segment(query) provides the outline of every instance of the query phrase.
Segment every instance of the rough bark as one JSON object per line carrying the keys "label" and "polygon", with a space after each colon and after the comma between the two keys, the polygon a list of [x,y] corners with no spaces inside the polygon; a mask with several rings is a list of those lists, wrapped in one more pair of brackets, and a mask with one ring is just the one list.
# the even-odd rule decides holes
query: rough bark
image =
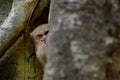
{"label": "rough bark", "polygon": [[120,24],[120,10],[119,12],[120,6],[120,1],[118,0],[67,0],[51,0],[50,17],[49,22],[50,26],[50,30],[48,46],[48,62],[46,68],[44,79],[45,80],[120,80],[120,68],[119,63],[120,65],[120,59],[119,55],[120,51],[120,36],[119,38],[120,32],[120,28],[119,30]]}
{"label": "rough bark", "polygon": [[10,11],[12,4],[12,0],[3,0],[5,1],[1,0],[0,1],[0,26],[2,24],[5,19],[8,15]]}
{"label": "rough bark", "polygon": [[[0,65],[0,80],[42,80],[41,77],[42,77],[43,69],[41,65],[37,59],[36,60],[35,53],[28,61],[28,59],[30,55],[29,53],[26,53],[26,49],[25,45],[26,43],[24,41],[23,37],[22,37],[6,52],[12,55],[10,55],[10,56],[6,58],[8,60],[4,61],[4,63]],[[30,52],[31,51],[34,49],[30,48]],[[29,45],[28,42],[27,44]]]}

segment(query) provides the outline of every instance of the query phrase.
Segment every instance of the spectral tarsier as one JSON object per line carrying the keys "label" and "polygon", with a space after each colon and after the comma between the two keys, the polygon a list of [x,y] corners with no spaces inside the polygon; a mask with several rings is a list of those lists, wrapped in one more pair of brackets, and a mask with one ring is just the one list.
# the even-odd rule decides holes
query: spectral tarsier
{"label": "spectral tarsier", "polygon": [[39,25],[38,27],[33,30],[34,31],[30,33],[30,35],[33,40],[35,45],[35,49],[36,57],[40,63],[41,63],[43,68],[44,68],[44,67],[46,63],[47,58],[46,55],[46,49],[47,51],[46,47],[47,49],[46,44],[46,38],[49,31],[48,28],[48,24],[42,24],[44,25]]}

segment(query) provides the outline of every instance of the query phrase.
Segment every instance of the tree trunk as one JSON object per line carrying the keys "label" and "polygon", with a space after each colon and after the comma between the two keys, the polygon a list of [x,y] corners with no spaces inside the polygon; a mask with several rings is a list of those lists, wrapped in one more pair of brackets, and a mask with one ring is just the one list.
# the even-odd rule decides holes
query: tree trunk
{"label": "tree trunk", "polygon": [[120,49],[120,20],[120,10],[119,12],[120,6],[120,1],[118,0],[67,0],[51,0],[50,17],[49,22],[50,26],[50,30],[48,46],[48,62],[46,68],[44,79],[45,80],[120,80],[120,55],[119,57]]}
{"label": "tree trunk", "polygon": [[[41,77],[42,77],[42,73],[43,71],[41,66],[38,60],[36,59],[35,54],[29,59],[28,59],[30,55],[30,53],[26,53],[27,47],[28,49],[28,47],[25,46],[26,44],[23,38],[24,37],[21,37],[6,53],[12,54],[10,56],[6,58],[8,60],[4,61],[5,62],[1,65],[0,66],[0,79],[3,80],[42,80]],[[29,52],[32,50],[31,49],[33,50],[35,49],[30,48],[29,47],[30,50],[28,51],[27,52]],[[27,41],[27,45],[31,46],[28,43]]]}

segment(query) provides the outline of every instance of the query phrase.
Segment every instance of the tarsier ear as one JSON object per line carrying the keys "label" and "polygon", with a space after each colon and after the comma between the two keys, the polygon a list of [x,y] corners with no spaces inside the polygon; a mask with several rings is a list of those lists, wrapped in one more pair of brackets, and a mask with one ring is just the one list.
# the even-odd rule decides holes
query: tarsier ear
{"label": "tarsier ear", "polygon": [[34,39],[34,35],[31,33],[30,32],[30,36],[33,40]]}

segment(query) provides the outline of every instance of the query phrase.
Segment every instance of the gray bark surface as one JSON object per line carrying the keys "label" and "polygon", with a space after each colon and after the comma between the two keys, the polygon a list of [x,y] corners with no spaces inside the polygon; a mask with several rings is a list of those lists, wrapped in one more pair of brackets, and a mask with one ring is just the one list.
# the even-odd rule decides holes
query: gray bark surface
{"label": "gray bark surface", "polygon": [[120,39],[119,34],[120,36],[120,22],[120,14],[119,10],[120,8],[120,1],[118,0],[113,0],[107,1],[109,0],[51,0],[50,17],[49,22],[50,28],[50,32],[48,36],[48,62],[45,71],[44,80],[120,80],[119,76],[120,68],[119,64],[120,64],[119,54],[120,50],[120,45],[119,43]]}
{"label": "gray bark surface", "polygon": [[2,24],[5,19],[8,15],[10,11],[12,4],[12,0],[0,0],[0,26]]}

